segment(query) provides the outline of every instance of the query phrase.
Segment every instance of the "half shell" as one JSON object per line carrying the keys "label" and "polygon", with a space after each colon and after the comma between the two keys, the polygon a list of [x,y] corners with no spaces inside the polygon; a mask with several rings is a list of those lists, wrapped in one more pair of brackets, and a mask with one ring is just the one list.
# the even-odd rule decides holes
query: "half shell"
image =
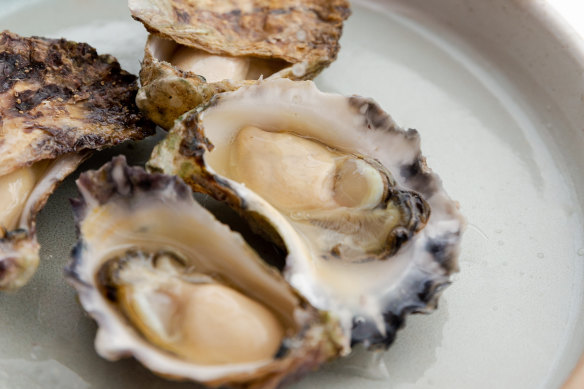
{"label": "half shell", "polygon": [[218,95],[208,104],[186,114],[177,122],[164,141],[156,147],[148,166],[151,170],[180,175],[195,191],[202,191],[224,201],[250,219],[257,229],[287,250],[285,278],[317,308],[330,311],[342,320],[347,336],[354,343],[363,343],[370,347],[388,347],[407,313],[428,311],[435,307],[438,295],[449,282],[451,273],[457,270],[457,258],[464,221],[455,202],[445,193],[440,180],[427,166],[420,150],[420,138],[416,130],[403,131],[373,100],[322,93],[310,82],[297,82],[281,79],[264,81],[257,85]]}
{"label": "half shell", "polygon": [[6,31],[0,34],[0,289],[15,289],[25,284],[35,271],[39,260],[39,248],[35,234],[35,218],[58,183],[74,170],[88,155],[88,149],[102,149],[129,139],[141,139],[153,133],[153,126],[142,118],[134,102],[137,89],[136,77],[122,70],[116,60],[108,55],[99,55],[88,44],[34,37],[28,39]]}
{"label": "half shell", "polygon": [[341,333],[337,322],[326,314],[318,312],[293,290],[278,272],[266,265],[238,234],[219,222],[193,199],[191,190],[177,177],[147,173],[141,168],[127,167],[124,157],[118,157],[98,170],[83,173],[77,182],[82,198],[73,202],[80,238],[67,271],[69,280],[78,291],[81,304],[100,325],[95,344],[99,355],[112,361],[131,354],[151,370],[168,378],[193,380],[211,386],[225,385],[249,388],[275,388],[315,368],[325,361],[339,354]]}

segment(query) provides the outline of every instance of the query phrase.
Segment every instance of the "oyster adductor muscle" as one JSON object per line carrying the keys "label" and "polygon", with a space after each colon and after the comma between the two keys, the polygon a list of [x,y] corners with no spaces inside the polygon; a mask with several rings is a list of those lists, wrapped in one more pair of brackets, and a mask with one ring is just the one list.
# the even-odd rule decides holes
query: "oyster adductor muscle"
{"label": "oyster adductor muscle", "polygon": [[143,168],[127,166],[124,157],[118,157],[100,169],[83,173],[77,182],[82,198],[73,201],[79,240],[67,270],[68,279],[77,290],[81,304],[100,325],[95,344],[99,355],[111,360],[131,355],[157,374],[176,379],[189,379],[211,386],[224,385],[241,388],[275,388],[313,369],[342,351],[340,324],[329,315],[312,307],[287,283],[278,271],[268,266],[240,236],[218,221],[194,199],[191,189],[180,179],[174,176],[146,173]]}
{"label": "oyster adductor muscle", "polygon": [[152,34],[147,41],[140,77],[143,85],[137,100],[139,107],[154,121],[168,130],[176,117],[203,102],[215,93],[232,90],[260,79],[284,77],[297,80],[312,79],[336,59],[344,20],[350,15],[349,3],[344,0],[280,0],[274,1],[256,0],[252,1],[238,0],[228,2],[197,0],[187,2],[175,0],[164,1],[142,0],[129,0],[129,7],[133,17],[143,23]]}
{"label": "oyster adductor muscle", "polygon": [[43,206],[57,184],[76,168],[89,154],[88,150],[105,148],[129,139],[141,139],[154,133],[154,126],[142,116],[135,104],[137,89],[137,78],[123,70],[111,55],[98,55],[91,46],[62,39],[29,38],[5,31],[0,34],[0,289],[15,289],[26,283],[37,267],[39,247],[35,235],[35,215]]}
{"label": "oyster adductor muscle", "polygon": [[393,340],[407,313],[431,311],[438,296],[456,270],[460,240],[465,223],[456,203],[447,195],[438,176],[428,168],[420,149],[420,138],[417,130],[402,130],[373,100],[356,96],[348,97],[320,92],[311,81],[269,80],[218,95],[209,103],[183,115],[166,137],[155,149],[147,166],[152,170],[180,175],[194,190],[209,194],[241,212],[260,233],[285,246],[287,253],[284,277],[317,308],[329,311],[342,320],[347,338],[353,343],[363,343],[370,348],[387,347]]}

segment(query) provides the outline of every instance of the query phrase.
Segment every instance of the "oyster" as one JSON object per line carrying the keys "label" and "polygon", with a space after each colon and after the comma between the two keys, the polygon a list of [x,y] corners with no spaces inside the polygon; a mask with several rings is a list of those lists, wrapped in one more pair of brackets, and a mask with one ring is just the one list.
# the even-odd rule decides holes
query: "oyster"
{"label": "oyster", "polygon": [[152,34],[147,41],[140,77],[143,86],[137,97],[137,104],[150,119],[168,130],[178,116],[206,101],[215,93],[233,90],[260,78],[273,78],[284,77],[297,80],[312,79],[334,60],[340,47],[338,41],[341,35],[343,21],[351,14],[347,0],[312,0],[244,1],[216,2],[204,0],[178,1],[129,0],[129,7],[133,17],[143,23]]}
{"label": "oyster", "polygon": [[401,130],[378,105],[369,99],[321,93],[311,81],[297,82],[278,78],[218,95],[209,103],[185,114],[155,149],[148,165],[151,170],[180,175],[195,191],[204,192],[224,201],[247,217],[258,230],[287,249],[285,277],[314,307],[332,312],[341,319],[347,337],[353,344],[363,343],[370,348],[388,347],[409,312],[428,312],[436,305],[437,297],[450,280],[451,273],[457,270],[457,258],[464,222],[457,205],[444,191],[440,179],[427,166],[420,150],[420,137],[416,130]]}
{"label": "oyster", "polygon": [[306,372],[340,353],[340,328],[333,318],[316,310],[294,291],[278,272],[265,264],[240,236],[219,222],[193,199],[192,192],[180,178],[157,174],[148,174],[141,168],[127,166],[124,157],[118,157],[98,170],[83,173],[77,182],[82,198],[73,202],[80,238],[67,271],[69,280],[77,290],[82,305],[99,324],[95,345],[100,355],[111,361],[130,354],[156,373],[175,379],[190,379],[212,386],[226,385],[250,388],[273,388]]}
{"label": "oyster", "polygon": [[33,37],[28,39],[6,31],[0,34],[0,289],[15,289],[25,284],[35,271],[39,258],[39,248],[35,234],[35,216],[56,186],[88,156],[88,149],[101,149],[129,139],[140,139],[153,133],[153,126],[143,120],[134,102],[137,86],[135,77],[122,70],[114,58],[108,55],[99,55],[87,44]]}

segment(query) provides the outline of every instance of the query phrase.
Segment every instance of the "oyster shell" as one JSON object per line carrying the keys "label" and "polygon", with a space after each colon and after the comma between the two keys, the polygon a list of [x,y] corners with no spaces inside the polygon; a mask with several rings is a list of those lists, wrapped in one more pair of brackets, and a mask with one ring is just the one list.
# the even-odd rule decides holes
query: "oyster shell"
{"label": "oyster shell", "polygon": [[330,311],[342,320],[347,337],[353,344],[362,343],[371,348],[388,347],[409,312],[428,312],[436,305],[437,297],[450,280],[451,273],[457,270],[457,258],[464,221],[455,202],[444,192],[440,179],[427,166],[421,153],[419,134],[414,130],[403,131],[373,100],[322,93],[312,83],[277,79],[218,95],[208,104],[186,113],[154,151],[148,165],[151,170],[180,175],[195,191],[202,191],[224,201],[250,219],[259,231],[286,248],[287,255],[284,273],[287,280],[317,308]]}
{"label": "oyster shell", "polygon": [[112,360],[131,355],[155,372],[169,378],[194,380],[210,386],[225,385],[250,388],[274,388],[315,368],[323,362],[339,354],[341,346],[336,339],[342,337],[337,321],[313,308],[295,292],[277,271],[266,265],[238,234],[219,222],[193,199],[191,190],[177,177],[147,173],[141,168],[127,166],[124,157],[118,157],[98,170],[83,173],[77,182],[82,198],[73,202],[80,237],[67,272],[69,281],[77,290],[82,305],[99,324],[95,345],[100,356]]}
{"label": "oyster shell", "polygon": [[75,169],[88,155],[88,149],[102,149],[129,139],[141,139],[153,133],[153,126],[143,119],[134,102],[137,89],[136,77],[122,70],[114,58],[108,55],[99,56],[88,44],[41,38],[25,38],[4,30],[0,35],[0,289],[15,289],[25,284],[37,268],[39,247],[35,234],[35,216],[59,182]]}
{"label": "oyster shell", "polygon": [[164,128],[169,129],[178,116],[205,101],[215,93],[232,90],[259,78],[275,78],[284,77],[297,80],[312,79],[335,59],[340,47],[338,41],[341,35],[343,21],[351,14],[347,0],[313,0],[243,1],[217,2],[201,0],[187,2],[177,1],[129,0],[129,7],[133,17],[143,23],[152,34],[147,42],[140,76],[143,87],[137,98],[137,103],[147,116]]}

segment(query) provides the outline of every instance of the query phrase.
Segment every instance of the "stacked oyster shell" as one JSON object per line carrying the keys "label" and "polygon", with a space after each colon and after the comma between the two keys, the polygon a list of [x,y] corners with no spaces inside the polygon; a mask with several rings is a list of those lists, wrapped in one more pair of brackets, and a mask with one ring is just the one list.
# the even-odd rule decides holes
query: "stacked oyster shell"
{"label": "stacked oyster shell", "polygon": [[[344,1],[312,1],[231,2],[129,0],[131,13],[152,33],[147,42],[137,103],[147,116],[171,132],[155,149],[147,166],[150,173],[128,166],[119,158],[99,170],[83,174],[77,184],[83,197],[74,204],[80,238],[67,274],[79,293],[82,305],[100,324],[95,347],[108,360],[131,354],[157,374],[176,379],[190,379],[212,386],[276,388],[333,358],[347,353],[359,342],[371,349],[388,348],[408,313],[431,311],[457,267],[457,258],[464,221],[455,202],[447,196],[437,175],[427,167],[416,130],[401,130],[373,100],[323,93],[309,80],[336,57],[342,22],[350,14]],[[282,273],[264,264],[253,249],[194,202],[189,188],[224,202],[248,220],[253,229],[281,247],[287,253]]]}
{"label": "stacked oyster shell", "polygon": [[312,79],[337,58],[343,21],[351,14],[347,0],[332,0],[220,1],[195,0],[187,2],[176,0],[159,1],[153,0],[129,0],[129,6],[132,16],[143,23],[151,34],[147,42],[140,76],[142,87],[136,101],[139,107],[154,122],[166,129],[170,129],[178,116],[207,101],[216,93],[233,90],[262,78],[289,78],[297,80]]}

